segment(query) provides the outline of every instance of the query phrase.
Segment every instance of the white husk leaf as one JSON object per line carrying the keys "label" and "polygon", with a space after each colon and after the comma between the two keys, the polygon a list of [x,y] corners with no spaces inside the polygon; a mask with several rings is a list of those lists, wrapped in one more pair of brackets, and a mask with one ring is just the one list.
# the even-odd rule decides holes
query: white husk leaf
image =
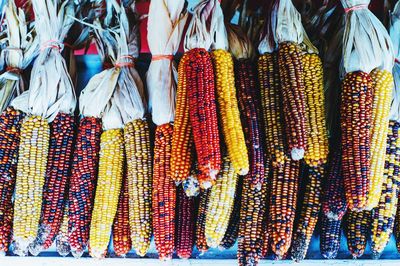
{"label": "white husk leaf", "polygon": [[277,24],[277,5],[275,4],[271,12],[270,17],[270,26],[266,21],[264,27],[266,27],[262,38],[259,44],[258,48],[259,54],[270,53],[272,53],[278,49],[278,41],[275,32],[276,32]]}
{"label": "white husk leaf", "polygon": [[29,105],[29,114],[45,117],[50,123],[59,112],[73,114],[76,104],[76,99],[72,82],[64,59],[58,49],[44,47],[49,43],[61,45],[70,28],[73,23],[74,7],[72,2],[67,0],[60,3],[56,0],[31,0],[35,14],[35,27],[42,45],[42,50],[35,62],[32,71],[30,85],[28,107]]}
{"label": "white husk leaf", "polygon": [[[7,66],[11,68],[19,69],[21,71],[27,68],[30,63],[38,55],[38,47],[39,41],[32,29],[32,23],[27,22],[23,9],[18,10],[13,0],[9,2],[5,10],[6,15],[5,22],[7,26],[7,47],[1,52]],[[7,71],[0,75],[0,111],[3,112],[13,99],[25,91],[25,86],[24,81],[20,73],[9,71]]]}
{"label": "white husk leaf", "polygon": [[[152,0],[150,4],[148,20],[148,33],[147,37],[151,55],[175,55],[178,49],[188,14],[184,10],[185,0]],[[157,125],[165,124],[174,121],[175,113],[175,104],[177,80],[177,73],[176,66],[173,59],[164,58],[159,60],[152,60],[147,73],[146,78],[149,95],[149,109],[152,115],[153,122]]]}
{"label": "white husk leaf", "polygon": [[276,29],[275,32],[276,36],[275,38],[279,43],[284,42],[293,42],[299,44],[303,42],[303,37],[304,29],[301,20],[301,16],[294,6],[291,0],[281,0],[275,2],[273,9],[277,9],[276,13],[277,15]]}
{"label": "white husk leaf", "polygon": [[358,71],[369,73],[374,69],[378,68],[389,71],[392,71],[393,64],[394,60],[393,49],[389,35],[383,25],[367,7],[371,0],[341,0],[343,7],[348,8],[361,5],[366,5],[366,7],[361,9],[357,9],[350,11],[345,14],[345,27],[343,41],[343,62],[344,72],[347,73]]}
{"label": "white husk leaf", "polygon": [[393,96],[390,113],[389,119],[395,121],[400,122],[400,1],[395,6],[395,7],[390,17],[390,36],[393,43],[394,52],[397,59],[394,65],[393,70],[393,74],[395,86],[393,92]]}

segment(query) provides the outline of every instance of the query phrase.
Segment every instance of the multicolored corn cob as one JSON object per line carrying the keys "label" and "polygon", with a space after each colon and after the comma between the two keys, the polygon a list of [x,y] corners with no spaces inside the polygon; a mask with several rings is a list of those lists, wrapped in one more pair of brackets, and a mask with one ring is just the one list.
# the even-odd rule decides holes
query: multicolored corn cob
{"label": "multicolored corn cob", "polygon": [[320,251],[322,256],[327,259],[335,259],[338,253],[340,247],[341,229],[342,220],[334,220],[329,218],[323,214],[321,222],[320,245]]}
{"label": "multicolored corn cob", "polygon": [[33,242],[37,235],[39,224],[42,205],[42,194],[45,181],[48,152],[50,137],[50,128],[47,120],[39,116],[30,116],[23,119],[20,134],[20,142],[18,158],[16,186],[15,191],[13,226],[14,252],[19,255],[26,255],[26,250],[29,244]]}
{"label": "multicolored corn cob", "polygon": [[278,64],[278,54],[276,53],[267,53],[259,57],[258,62],[258,76],[260,84],[261,98],[262,108],[264,121],[266,140],[266,145],[267,153],[271,160],[273,167],[281,166],[284,164],[285,156],[285,145],[284,132],[283,119],[282,100]]}
{"label": "multicolored corn cob", "polygon": [[101,134],[100,151],[98,178],[90,228],[90,235],[89,239],[90,243],[89,251],[91,256],[97,258],[102,258],[106,255],[112,229],[118,206],[118,202],[123,179],[124,163],[124,144],[123,129],[110,129],[105,131]]}
{"label": "multicolored corn cob", "polygon": [[348,214],[346,225],[346,232],[348,248],[353,258],[357,258],[361,257],[364,253],[366,246],[367,242],[367,238],[370,233],[371,219],[371,211],[363,211],[359,212],[351,211]]}
{"label": "multicolored corn cob", "polygon": [[202,253],[206,252],[209,248],[207,244],[205,233],[205,228],[207,212],[207,208],[210,194],[210,189],[206,189],[208,190],[202,190],[199,197],[200,197],[196,221],[196,225],[195,240],[197,249]]}
{"label": "multicolored corn cob", "polygon": [[24,114],[10,107],[8,107],[0,116],[0,196],[0,254],[4,255],[7,251],[11,240],[13,219],[13,209],[12,198],[14,191],[16,179],[17,165],[18,153],[20,137],[20,130],[22,121]]}
{"label": "multicolored corn cob", "polygon": [[174,126],[174,130],[172,138],[171,163],[171,177],[176,182],[180,182],[186,179],[190,174],[193,156],[192,151],[193,141],[192,130],[188,114],[189,110],[188,85],[185,70],[186,63],[188,59],[186,52],[180,61],[178,69],[178,79],[175,115]]}
{"label": "multicolored corn cob", "polygon": [[282,167],[272,168],[272,178],[270,192],[270,202],[269,211],[270,215],[269,224],[269,229],[271,233],[271,244],[273,253],[280,259],[284,257],[288,251],[291,244],[296,209],[300,170],[300,165],[299,161],[295,161],[287,158],[284,165]]}
{"label": "multicolored corn cob", "polygon": [[384,176],[386,142],[388,131],[389,117],[389,113],[392,100],[392,93],[394,85],[392,73],[386,70],[374,69],[370,74],[374,89],[372,113],[372,123],[371,127],[372,131],[371,147],[370,168],[369,182],[370,182],[367,200],[366,209],[370,210],[378,206],[379,204]]}
{"label": "multicolored corn cob", "polygon": [[127,176],[125,176],[122,185],[121,191],[119,196],[119,200],[117,212],[114,222],[113,227],[113,245],[115,253],[118,256],[125,257],[127,253],[131,250],[132,245],[131,241],[129,219],[129,197]]}
{"label": "multicolored corn cob", "polygon": [[343,81],[340,112],[342,157],[342,168],[346,194],[346,198],[350,209],[359,211],[365,209],[367,201],[367,197],[369,189],[370,165],[371,132],[372,116],[374,93],[373,85],[371,77],[367,73],[361,72],[347,73]]}
{"label": "multicolored corn cob", "polygon": [[61,225],[64,212],[65,200],[67,193],[67,185],[69,181],[71,166],[72,153],[75,131],[75,119],[72,115],[64,113],[58,113],[56,117],[50,124],[50,144],[49,148],[45,182],[43,190],[43,194],[42,211],[38,233],[34,245],[30,248],[30,252],[34,254],[47,249],[51,246],[58,232]]}
{"label": "multicolored corn cob", "polygon": [[64,209],[64,212],[61,225],[58,233],[55,239],[57,253],[61,256],[65,257],[69,254],[71,250],[70,247],[68,240],[68,211],[69,207],[68,205],[68,201],[66,201],[67,203]]}
{"label": "multicolored corn cob", "polygon": [[191,256],[194,244],[195,230],[195,204],[194,197],[190,197],[186,196],[182,186],[177,186],[177,197],[176,228],[176,240],[175,244],[178,257],[182,259],[189,259]]}
{"label": "multicolored corn cob", "polygon": [[218,104],[218,110],[220,114],[220,120],[222,124],[222,129],[224,138],[224,142],[227,148],[228,155],[232,163],[234,169],[237,174],[246,175],[249,171],[249,160],[243,131],[240,116],[235,86],[234,63],[231,55],[228,51],[221,49],[212,51],[211,55],[213,60],[216,82],[216,88]]}
{"label": "multicolored corn cob", "polygon": [[176,193],[176,187],[174,182],[170,175],[171,142],[172,141],[173,127],[170,123],[156,127],[154,150],[153,177],[153,230],[157,251],[161,260],[171,259],[174,251],[175,231],[175,215]]}
{"label": "multicolored corn cob", "polygon": [[298,44],[290,42],[279,43],[278,56],[279,74],[281,82],[281,88],[283,107],[283,114],[286,134],[286,138],[290,154],[293,160],[299,160],[303,158],[307,147],[307,141],[308,133],[306,111],[306,103],[304,79],[304,70],[302,62],[301,48]]}
{"label": "multicolored corn cob", "polygon": [[388,130],[386,152],[382,192],[378,206],[372,210],[372,222],[371,237],[372,243],[371,247],[374,258],[379,258],[387,244],[393,231],[397,208],[400,180],[400,137],[399,135],[400,123],[393,121],[389,122]]}
{"label": "multicolored corn cob", "polygon": [[205,49],[197,48],[190,50],[187,54],[188,58],[185,65],[186,80],[188,89],[189,107],[189,117],[193,132],[194,141],[197,155],[198,167],[202,175],[197,176],[202,187],[207,188],[211,186],[215,181],[217,175],[221,168],[221,159],[220,144],[217,111],[215,95],[216,93],[213,67],[211,57]]}
{"label": "multicolored corn cob", "polygon": [[129,196],[129,220],[131,235],[132,247],[139,256],[144,256],[149,250],[152,231],[152,160],[151,155],[150,132],[147,120],[138,119],[128,123],[124,127],[124,137],[126,153],[127,176]]}
{"label": "multicolored corn cob", "polygon": [[302,56],[304,86],[305,90],[306,114],[306,122],[308,131],[307,142],[307,151],[304,156],[304,159],[307,165],[317,167],[326,163],[327,162],[329,149],[328,138],[325,115],[325,102],[323,81],[324,82],[322,61],[318,54],[305,53]]}
{"label": "multicolored corn cob", "polygon": [[80,257],[86,248],[88,243],[93,204],[94,203],[95,189],[97,181],[98,167],[100,147],[100,141],[102,130],[101,120],[93,117],[85,117],[80,120],[72,164],[69,192],[68,236],[68,241],[71,247],[71,253],[76,257]]}

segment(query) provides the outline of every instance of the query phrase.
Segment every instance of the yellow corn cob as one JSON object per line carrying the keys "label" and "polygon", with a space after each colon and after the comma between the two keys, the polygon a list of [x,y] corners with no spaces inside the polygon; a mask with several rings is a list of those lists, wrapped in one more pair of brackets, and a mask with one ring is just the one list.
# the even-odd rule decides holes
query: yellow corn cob
{"label": "yellow corn cob", "polygon": [[40,116],[29,116],[22,124],[21,128],[20,143],[18,159],[16,185],[14,207],[14,220],[13,224],[15,247],[14,253],[21,255],[25,255],[28,245],[33,242],[37,234],[38,229],[42,203],[42,195],[45,178],[46,169],[50,134],[50,130],[48,122]]}
{"label": "yellow corn cob", "polygon": [[212,56],[216,73],[216,89],[220,115],[222,124],[224,139],[227,146],[228,154],[231,160],[236,173],[242,175],[246,175],[249,170],[249,159],[240,118],[240,116],[236,94],[234,76],[234,66],[231,54],[224,50],[220,49],[212,52]]}
{"label": "yellow corn cob", "polygon": [[145,120],[137,119],[125,125],[124,130],[124,136],[126,152],[127,171],[129,198],[129,219],[131,234],[132,247],[138,255],[143,256],[147,253],[150,245],[152,224],[152,212],[151,208],[152,202],[152,164],[150,140],[150,134],[148,124]]}
{"label": "yellow corn cob", "polygon": [[371,152],[371,163],[369,180],[370,184],[368,193],[366,209],[370,210],[378,205],[381,193],[383,177],[386,143],[386,138],[388,130],[390,105],[392,100],[393,81],[393,77],[391,72],[384,70],[374,69],[370,74],[375,90],[374,95],[372,117],[372,127]]}
{"label": "yellow corn cob", "polygon": [[124,160],[124,141],[122,129],[111,129],[103,132],[101,136],[100,148],[99,171],[94,204],[90,229],[89,244],[90,242],[90,253],[92,257],[101,258],[105,256],[109,242],[113,223],[116,214],[123,176]]}
{"label": "yellow corn cob", "polygon": [[233,206],[237,181],[237,175],[228,156],[223,156],[223,165],[221,170],[217,177],[217,181],[211,189],[206,214],[205,233],[208,247],[217,247],[221,243],[228,225],[230,216]]}
{"label": "yellow corn cob", "polygon": [[327,162],[328,152],[328,140],[325,116],[325,101],[323,83],[323,66],[320,57],[316,54],[309,54],[307,53],[302,56],[304,84],[305,88],[307,118],[306,120],[308,132],[307,143],[307,151],[304,157],[306,163],[310,166],[318,166]]}

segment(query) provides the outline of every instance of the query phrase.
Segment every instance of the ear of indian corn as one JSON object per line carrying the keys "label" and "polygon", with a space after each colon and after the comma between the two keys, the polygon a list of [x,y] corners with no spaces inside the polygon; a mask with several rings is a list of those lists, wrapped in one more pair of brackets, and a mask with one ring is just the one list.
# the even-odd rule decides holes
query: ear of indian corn
{"label": "ear of indian corn", "polygon": [[262,108],[264,121],[266,140],[266,147],[270,158],[274,167],[283,165],[285,157],[285,140],[284,138],[282,101],[278,63],[278,55],[275,51],[274,53],[266,53],[258,58],[258,74],[260,86]]}
{"label": "ear of indian corn", "polygon": [[13,213],[13,209],[12,198],[14,191],[16,179],[17,164],[20,135],[20,131],[22,120],[24,116],[21,112],[9,107],[0,115],[0,196],[0,254],[5,254],[8,250],[12,235]]}
{"label": "ear of indian corn", "polygon": [[152,231],[152,164],[149,126],[146,120],[138,119],[128,123],[124,127],[124,137],[126,153],[127,176],[129,196],[129,219],[132,247],[139,256],[144,256],[149,250]]}
{"label": "ear of indian corn", "polygon": [[217,181],[211,189],[206,212],[205,233],[207,244],[210,247],[215,248],[220,244],[227,228],[231,212],[233,208],[235,191],[237,180],[237,175],[230,159],[227,154],[223,158],[223,163],[222,168],[217,177]]}
{"label": "ear of indian corn", "polygon": [[303,182],[306,182],[305,189],[300,211],[298,220],[296,225],[296,229],[293,237],[293,241],[292,245],[291,254],[292,259],[296,261],[300,261],[304,259],[306,255],[318,218],[321,206],[321,184],[322,178],[324,174],[324,164],[319,166],[309,167],[308,170],[308,174],[307,178],[303,179]]}
{"label": "ear of indian corn", "polygon": [[41,218],[37,237],[29,252],[38,254],[42,250],[48,249],[52,244],[61,226],[67,191],[67,185],[69,181],[71,166],[72,151],[75,131],[75,119],[72,115],[64,113],[58,113],[56,117],[50,124],[50,141],[47,164],[46,175],[43,191],[43,197]]}
{"label": "ear of indian corn", "polygon": [[298,44],[290,42],[279,43],[278,56],[279,74],[281,82],[281,88],[283,104],[283,112],[287,143],[288,145],[289,151],[293,160],[299,160],[303,158],[306,150],[308,132],[306,118],[306,105],[303,67],[301,53],[301,49]]}
{"label": "ear of indian corn", "polygon": [[172,142],[173,126],[170,124],[164,124],[156,128],[154,149],[153,178],[153,227],[154,235],[157,251],[161,260],[171,259],[174,251],[175,231],[175,215],[176,193],[176,187],[170,176],[170,174],[171,140]]}
{"label": "ear of indian corn", "polygon": [[186,80],[188,89],[189,107],[189,113],[190,123],[192,127],[195,146],[198,164],[198,168],[202,174],[198,176],[199,181],[201,186],[207,188],[211,186],[215,181],[216,176],[221,168],[221,159],[220,144],[217,111],[215,95],[216,93],[213,67],[211,57],[205,49],[197,48],[187,52],[188,59],[185,65]]}
{"label": "ear of indian corn", "polygon": [[323,82],[323,69],[322,62],[319,56],[316,54],[305,53],[302,57],[303,71],[306,105],[306,112],[307,118],[306,120],[308,132],[307,141],[307,151],[304,157],[305,162],[310,166],[318,166],[327,162],[328,152],[329,148],[325,114],[325,102]]}
{"label": "ear of indian corn", "polygon": [[361,257],[364,253],[366,247],[367,241],[367,237],[370,233],[371,213],[370,211],[363,211],[359,212],[351,211],[348,214],[346,224],[346,232],[348,248],[353,258],[357,258]]}
{"label": "ear of indian corn", "polygon": [[98,258],[102,258],[106,255],[112,229],[113,222],[117,211],[119,196],[123,179],[124,157],[124,142],[122,129],[112,129],[104,131],[101,135],[98,178],[92,215],[92,219],[90,227],[90,234],[89,238],[90,242],[90,246],[89,251],[92,257]]}
{"label": "ear of indian corn", "polygon": [[384,178],[382,188],[382,192],[378,206],[372,210],[372,222],[371,237],[372,243],[371,247],[373,255],[376,259],[380,256],[387,244],[393,231],[397,208],[400,180],[399,173],[400,175],[400,140],[399,133],[400,123],[393,121],[389,122],[388,130],[386,152],[384,172]]}
{"label": "ear of indian corn", "polygon": [[69,191],[68,232],[68,241],[71,247],[71,253],[76,257],[80,257],[83,253],[87,246],[89,235],[90,226],[95,193],[95,188],[97,180],[98,168],[100,145],[100,141],[102,130],[101,120],[93,117],[85,117],[80,120],[73,157]]}
{"label": "ear of indian corn", "polygon": [[178,79],[175,116],[174,123],[174,129],[172,139],[171,162],[171,178],[177,182],[184,181],[190,174],[192,163],[192,151],[193,141],[192,130],[189,119],[189,103],[187,81],[185,70],[185,65],[188,58],[187,54],[184,54],[179,64],[178,71]]}
{"label": "ear of indian corn", "polygon": [[16,186],[15,191],[13,228],[13,236],[15,243],[15,254],[24,255],[29,244],[33,242],[37,235],[37,230],[39,225],[42,202],[42,195],[46,172],[46,168],[50,136],[50,129],[48,121],[39,116],[30,116],[25,118],[21,126],[20,143],[18,158]]}
{"label": "ear of indian corn", "polygon": [[374,147],[371,150],[369,180],[370,184],[367,198],[366,209],[370,210],[378,206],[380,199],[384,175],[385,155],[386,141],[388,130],[390,105],[392,101],[392,91],[394,86],[392,73],[386,70],[374,69],[370,74],[374,89],[372,116],[372,123],[371,127],[372,131],[371,147]]}
{"label": "ear of indian corn", "polygon": [[291,244],[296,208],[298,185],[299,185],[300,165],[299,161],[295,161],[287,158],[284,165],[282,167],[272,168],[272,176],[270,192],[270,202],[269,211],[270,215],[269,224],[269,229],[271,233],[271,244],[273,253],[279,258],[283,258],[286,254]]}
{"label": "ear of indian corn", "polygon": [[199,197],[200,197],[196,221],[196,225],[195,240],[197,249],[202,253],[206,252],[209,248],[207,244],[207,242],[205,234],[205,228],[207,212],[207,208],[210,194],[210,189],[206,189],[208,190],[202,190]]}
{"label": "ear of indian corn", "polygon": [[194,197],[188,197],[185,193],[182,186],[177,186],[177,196],[176,227],[176,242],[175,244],[178,257],[184,259],[189,259],[191,256],[194,244],[195,230],[195,204]]}
{"label": "ear of indian corn", "polygon": [[327,259],[335,259],[337,256],[340,247],[341,229],[342,220],[334,220],[329,218],[323,214],[321,222],[320,245],[320,251],[322,256]]}
{"label": "ear of indian corn", "polygon": [[235,85],[234,66],[233,60],[231,54],[225,50],[220,49],[212,51],[212,56],[214,64],[216,83],[216,88],[218,103],[218,110],[220,114],[220,120],[222,124],[222,128],[224,139],[224,143],[226,144],[228,155],[237,174],[246,175],[249,171],[249,160],[243,131],[241,122]]}
{"label": "ear of indian corn", "polygon": [[61,226],[60,225],[59,231],[55,239],[56,247],[58,254],[64,257],[68,255],[71,251],[70,246],[68,240],[68,211],[69,207],[67,203],[64,209]]}
{"label": "ear of indian corn", "polygon": [[342,157],[342,171],[344,180],[346,196],[350,209],[359,211],[365,209],[367,201],[367,197],[369,189],[370,165],[371,129],[374,91],[371,78],[367,73],[361,72],[353,72],[346,74],[344,81],[343,79],[340,113]]}
{"label": "ear of indian corn", "polygon": [[127,253],[131,250],[132,245],[131,241],[129,219],[129,197],[127,177],[126,174],[123,179],[122,187],[120,192],[117,213],[114,221],[113,228],[113,245],[115,253],[118,256],[125,257]]}

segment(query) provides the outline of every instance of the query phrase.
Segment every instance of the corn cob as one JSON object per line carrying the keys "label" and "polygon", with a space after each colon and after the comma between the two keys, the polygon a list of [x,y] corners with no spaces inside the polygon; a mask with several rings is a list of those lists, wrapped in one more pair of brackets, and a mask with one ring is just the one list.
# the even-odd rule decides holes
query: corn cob
{"label": "corn cob", "polygon": [[149,127],[147,121],[141,119],[137,119],[125,125],[124,130],[124,138],[126,151],[127,169],[127,173],[129,196],[129,219],[131,235],[132,247],[138,255],[143,256],[146,254],[150,246],[152,230],[152,162],[151,157],[150,134]]}
{"label": "corn cob", "polygon": [[227,154],[223,158],[223,164],[222,169],[218,175],[216,183],[211,189],[206,212],[205,231],[206,240],[209,247],[215,248],[220,244],[228,225],[230,215],[233,208],[234,198],[237,180],[237,175],[230,159]]}
{"label": "corn cob", "polygon": [[160,260],[171,259],[174,250],[175,232],[175,221],[176,187],[169,174],[170,170],[171,143],[173,131],[173,126],[170,124],[165,124],[157,127],[156,131],[154,149],[153,190],[153,226],[154,236],[157,250]]}
{"label": "corn cob", "polygon": [[[265,179],[262,183],[261,187],[253,184],[251,176],[254,170],[252,165],[251,173],[246,177],[245,177],[243,182],[242,201],[240,213],[238,244],[237,258],[239,266],[246,265],[257,265],[261,255],[263,243],[263,236],[262,232],[265,212],[266,212],[268,183],[266,179],[268,175],[263,175]],[[268,169],[261,168],[262,170],[257,169],[259,174],[260,172],[269,173]]]}
{"label": "corn cob", "polygon": [[371,133],[370,126],[372,122],[373,87],[371,77],[367,74],[363,72],[353,72],[346,75],[343,82],[340,113],[340,120],[342,135],[341,134],[342,156],[342,167],[346,196],[350,210],[363,210],[366,206],[366,202],[369,189],[370,165],[370,145]]}
{"label": "corn cob", "polygon": [[85,117],[80,120],[73,158],[69,192],[68,234],[68,241],[71,247],[72,254],[76,257],[80,257],[86,248],[88,242],[92,211],[95,193],[95,187],[97,180],[97,175],[100,146],[100,140],[102,128],[100,119],[92,117]]}
{"label": "corn cob", "polygon": [[369,235],[371,218],[371,211],[360,211],[362,212],[349,211],[347,219],[347,226],[346,231],[348,248],[353,257],[353,258],[357,258],[361,257],[364,253],[366,247],[367,241],[367,236]]}
{"label": "corn cob", "polygon": [[75,118],[69,114],[63,113],[58,113],[56,117],[50,125],[50,143],[47,162],[46,177],[43,192],[42,210],[39,229],[35,242],[29,249],[32,254],[36,255],[42,250],[48,249],[52,244],[58,232],[61,225],[64,212],[65,200],[67,191],[66,187],[69,180],[73,145],[75,128]]}
{"label": "corn cob", "polygon": [[390,120],[388,129],[384,174],[384,178],[382,188],[382,192],[378,206],[372,210],[372,243],[371,247],[374,258],[378,258],[381,254],[386,246],[393,231],[395,217],[397,208],[400,179],[399,175],[400,169],[400,144],[399,131],[400,123]]}
{"label": "corn cob", "polygon": [[112,129],[104,131],[101,135],[99,165],[98,178],[90,228],[90,238],[89,236],[90,246],[89,251],[92,257],[101,258],[106,255],[112,229],[112,225],[117,211],[119,196],[123,179],[124,155],[124,142],[122,129]]}
{"label": "corn cob", "polygon": [[239,112],[238,101],[236,95],[234,72],[234,64],[231,54],[225,50],[219,49],[212,52],[216,81],[216,87],[219,111],[222,124],[225,145],[227,146],[228,155],[232,163],[235,173],[242,175],[246,175],[249,171],[249,160]]}
{"label": "corn cob", "polygon": [[0,115],[0,196],[0,254],[4,254],[8,251],[8,247],[10,243],[12,231],[13,215],[12,196],[13,196],[16,179],[17,162],[20,134],[21,123],[24,116],[21,112],[9,107]]}
{"label": "corn cob", "polygon": [[215,181],[216,176],[221,168],[221,161],[220,144],[215,93],[214,72],[211,58],[208,52],[204,49],[196,48],[191,50],[187,53],[188,59],[185,65],[185,69],[188,92],[189,104],[189,114],[190,122],[192,127],[194,140],[198,163],[198,168],[202,174],[198,176],[201,187],[209,188]]}
{"label": "corn cob", "polygon": [[323,213],[331,220],[341,220],[347,210],[348,205],[346,199],[344,187],[343,176],[341,170],[341,151],[333,151],[330,156],[329,163],[327,169],[327,175],[326,177],[323,191],[322,204]]}
{"label": "corn cob", "polygon": [[61,225],[58,233],[55,240],[56,245],[56,249],[59,255],[63,256],[63,257],[67,256],[70,252],[70,246],[68,240],[68,209],[69,209],[68,205],[68,201],[66,201],[66,206],[65,206]]}
{"label": "corn cob", "polygon": [[236,242],[238,235],[240,217],[241,201],[242,193],[243,181],[243,177],[239,176],[238,178],[238,182],[236,186],[235,198],[234,203],[233,209],[231,213],[227,229],[224,236],[222,240],[221,239],[220,247],[224,249],[228,249],[232,247]]}
{"label": "corn cob", "polygon": [[281,88],[283,103],[283,112],[287,143],[292,159],[298,160],[303,158],[307,143],[308,131],[306,117],[306,108],[305,89],[303,77],[303,69],[301,53],[301,48],[297,43],[283,42],[279,44],[278,56],[279,74],[281,82]]}
{"label": "corn cob", "polygon": [[197,249],[202,253],[206,252],[209,248],[207,244],[205,233],[205,228],[207,209],[210,193],[210,189],[206,189],[208,190],[202,190],[200,194],[200,198],[197,215],[196,221],[196,225],[195,240]]}
{"label": "corn cob", "polygon": [[271,233],[271,242],[272,250],[277,257],[279,259],[283,258],[286,254],[291,244],[292,234],[295,216],[297,197],[300,169],[300,162],[286,158],[284,166],[277,168],[272,168],[272,176],[269,214],[270,212],[269,229]]}
{"label": "corn cob", "polygon": [[342,220],[334,220],[329,218],[325,215],[322,215],[321,225],[320,242],[320,251],[322,256],[327,259],[334,259],[337,255],[340,247],[341,229]]}
{"label": "corn cob", "polygon": [[195,223],[195,204],[194,197],[190,197],[186,196],[182,186],[178,186],[177,191],[177,198],[176,237],[176,242],[175,244],[178,257],[184,259],[190,259],[192,252],[194,243]]}
{"label": "corn cob", "polygon": [[371,149],[370,166],[370,171],[369,182],[370,182],[367,201],[366,205],[366,209],[370,210],[378,206],[380,199],[384,175],[384,167],[385,163],[384,158],[385,157],[386,137],[388,132],[389,116],[390,106],[392,101],[393,79],[392,73],[386,70],[374,69],[370,74],[373,83],[374,91],[372,118],[372,132],[371,147],[375,147]]}
{"label": "corn cob", "polygon": [[37,234],[37,230],[39,225],[42,202],[42,195],[45,178],[49,143],[50,131],[48,121],[39,116],[31,116],[25,118],[21,127],[19,152],[18,157],[17,174],[14,205],[13,233],[15,244],[14,254],[24,255],[29,244],[33,242]]}
{"label": "corn cob", "polygon": [[304,157],[304,159],[307,165],[316,167],[327,162],[329,144],[328,146],[328,140],[325,116],[325,102],[323,82],[323,66],[320,57],[316,54],[311,54],[307,53],[302,56],[302,61],[304,73],[304,82],[306,105],[306,112],[307,118],[306,120],[308,132],[307,141],[307,151]]}
{"label": "corn cob", "polygon": [[186,179],[190,174],[192,162],[192,148],[193,144],[192,129],[190,123],[188,114],[189,112],[189,102],[187,88],[188,90],[185,69],[185,65],[188,58],[187,54],[184,54],[179,64],[178,71],[178,81],[176,101],[176,105],[174,125],[174,130],[172,138],[171,163],[171,176],[176,182],[180,182]]}
{"label": "corn cob", "polygon": [[113,228],[113,245],[115,253],[118,256],[125,257],[128,252],[130,251],[132,246],[130,234],[129,217],[129,197],[127,177],[125,175],[123,182],[119,198],[117,213],[114,221]]}
{"label": "corn cob", "polygon": [[261,99],[266,138],[266,147],[270,158],[274,167],[281,166],[284,164],[285,154],[285,145],[283,124],[282,99],[280,88],[280,84],[278,64],[278,57],[277,53],[267,53],[259,57],[258,64],[258,74],[261,92]]}

